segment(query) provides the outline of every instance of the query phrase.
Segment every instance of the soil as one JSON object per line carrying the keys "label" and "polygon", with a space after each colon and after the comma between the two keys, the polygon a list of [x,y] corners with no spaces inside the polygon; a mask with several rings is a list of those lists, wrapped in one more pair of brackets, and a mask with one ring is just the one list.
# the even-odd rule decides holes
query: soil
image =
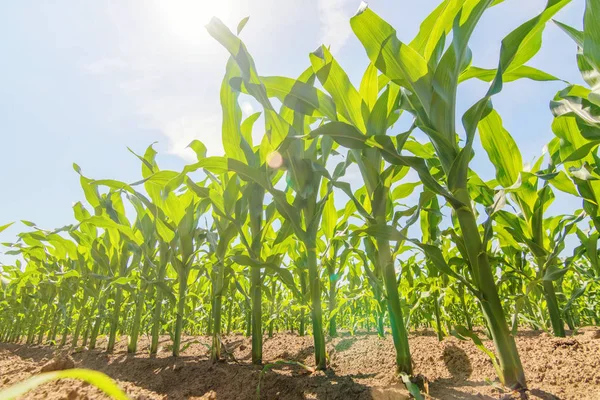
{"label": "soil", "polygon": [[[251,340],[241,335],[229,335],[222,340],[229,352],[226,361],[215,363],[209,361],[209,337],[185,337],[182,341],[184,350],[178,358],[171,357],[169,337],[162,338],[158,356],[148,356],[149,340],[142,337],[136,355],[127,355],[124,336],[111,355],[99,349],[58,350],[52,347],[14,344],[0,344],[0,390],[43,371],[75,367],[98,370],[111,376],[132,399],[207,399],[225,400],[257,398],[257,388],[260,379],[260,399],[317,399],[340,400],[352,399],[401,400],[409,398],[407,390],[394,374],[394,350],[391,336],[381,339],[372,333],[353,336],[344,334],[327,342],[331,368],[326,371],[311,372],[296,364],[278,364],[261,374],[262,367],[251,365]],[[517,343],[528,381],[530,399],[600,399],[600,329],[588,328],[566,338],[554,338],[543,332],[525,331],[518,334]],[[431,331],[410,334],[410,343],[415,372],[423,376],[430,399],[510,399],[516,395],[501,388],[496,379],[493,366],[487,357],[471,343],[448,336],[440,343]],[[310,366],[314,364],[312,337],[280,333],[264,340],[263,361],[267,364],[280,360],[293,361]],[[45,384],[26,394],[25,399],[107,399],[99,390],[83,382],[66,379]],[[488,348],[494,348],[491,342],[483,341]],[[101,349],[106,342],[103,338],[98,344]]]}

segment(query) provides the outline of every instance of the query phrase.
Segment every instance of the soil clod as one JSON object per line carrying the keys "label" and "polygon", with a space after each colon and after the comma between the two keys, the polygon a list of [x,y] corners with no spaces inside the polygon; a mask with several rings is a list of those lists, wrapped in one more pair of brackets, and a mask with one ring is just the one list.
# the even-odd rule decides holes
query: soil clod
{"label": "soil clod", "polygon": [[46,372],[62,370],[71,369],[75,367],[74,360],[70,356],[66,355],[60,355],[44,364],[41,368],[40,372]]}
{"label": "soil clod", "polygon": [[[41,364],[43,372],[77,367],[96,370],[111,376],[131,399],[157,400],[172,399],[256,400],[257,386],[264,366],[281,360],[314,366],[313,337],[280,332],[264,342],[263,366],[251,365],[251,339],[240,335],[225,336],[222,340],[231,354],[223,362],[212,364],[205,349],[211,342],[211,337],[183,337],[182,344],[189,344],[181,357],[174,359],[169,351],[149,356],[149,339],[144,337],[139,342],[137,355],[127,355],[127,337],[122,337],[111,354],[105,353],[106,339],[99,340],[96,349],[73,353],[69,356],[54,356],[55,347],[0,344],[0,390],[35,375]],[[307,399],[352,400],[409,399],[408,391],[395,372],[395,352],[392,337],[379,338],[376,334],[358,334],[354,336],[342,332],[339,337],[327,339],[331,369],[310,374],[295,364],[280,364],[264,373],[260,379],[260,399],[302,400]],[[528,331],[518,333],[516,340],[527,378],[529,399],[600,400],[600,342],[590,332],[598,328],[581,329],[579,335],[559,338]],[[418,385],[426,398],[439,400],[518,399],[520,394],[501,387],[489,358],[471,342],[448,337],[441,341],[427,332],[411,334],[409,340]],[[29,393],[21,399],[109,400],[106,396],[92,385],[71,379],[48,382]],[[159,344],[165,349],[170,343],[169,336],[163,336]],[[480,338],[489,349],[493,349],[493,343],[482,334]]]}

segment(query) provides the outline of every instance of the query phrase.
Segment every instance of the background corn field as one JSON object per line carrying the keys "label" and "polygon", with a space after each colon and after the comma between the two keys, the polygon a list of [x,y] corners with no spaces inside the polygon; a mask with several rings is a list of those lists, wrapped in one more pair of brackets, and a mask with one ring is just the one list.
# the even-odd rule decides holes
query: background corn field
{"label": "background corn field", "polygon": [[[414,375],[407,330],[430,326],[441,339],[449,334],[472,341],[491,357],[500,380],[509,388],[524,389],[527,383],[513,336],[520,329],[542,329],[562,338],[566,331],[600,323],[600,258],[598,253],[600,180],[600,0],[586,0],[583,32],[552,19],[570,0],[550,0],[537,16],[514,29],[504,38],[495,70],[472,66],[469,39],[483,14],[502,0],[444,0],[423,22],[418,35],[404,42],[383,18],[363,4],[349,23],[370,62],[357,88],[325,45],[310,54],[305,71],[299,77],[261,76],[241,37],[247,18],[233,31],[214,18],[206,29],[230,53],[221,88],[223,156],[209,156],[200,140],[189,143],[198,160],[180,171],[160,170],[152,145],[139,155],[140,181],[129,183],[87,175],[75,164],[84,200],[72,206],[76,223],[49,231],[23,220],[28,229],[13,243],[5,243],[7,254],[20,256],[15,265],[0,265],[0,341],[94,348],[100,335],[108,336],[106,351],[112,352],[120,334],[129,336],[128,352],[135,353],[140,334],[151,337],[150,353],[158,352],[159,335],[171,335],[173,356],[180,355],[182,334],[212,336],[211,359],[223,359],[222,335],[240,331],[252,337],[252,363],[261,364],[263,335],[285,330],[313,336],[316,369],[327,369],[326,335],[372,331],[394,337],[397,373]],[[586,86],[564,82],[564,89],[547,101],[554,116],[552,126],[538,128],[554,132],[544,154],[525,167],[519,150],[492,103],[504,85],[519,85],[519,80],[554,81],[561,79],[526,64],[542,47],[541,35],[548,23],[556,23],[573,41],[573,55]],[[488,92],[463,115],[456,116],[457,87],[470,78],[489,82]],[[497,174],[494,180],[484,182],[470,166],[477,135]],[[578,197],[578,209],[575,214],[548,215],[547,210],[558,191]],[[242,119],[240,100],[250,95],[264,110]],[[496,346],[491,352],[472,331],[481,326]],[[349,174],[359,174],[363,186],[355,191],[348,182]],[[410,122],[408,131],[397,128],[399,119]],[[405,204],[412,193],[419,193],[418,202]],[[574,248],[565,245],[567,238],[576,238]],[[408,181],[411,170],[419,180]],[[255,132],[265,132],[258,141]]]}

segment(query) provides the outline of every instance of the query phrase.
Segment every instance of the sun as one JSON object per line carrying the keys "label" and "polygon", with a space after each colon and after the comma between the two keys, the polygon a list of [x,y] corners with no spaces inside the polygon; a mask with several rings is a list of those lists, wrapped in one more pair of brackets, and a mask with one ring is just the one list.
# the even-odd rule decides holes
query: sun
{"label": "sun", "polygon": [[160,17],[169,31],[180,40],[187,43],[197,43],[204,40],[208,37],[205,30],[205,26],[213,16],[223,19],[227,19],[231,9],[229,0],[175,0],[162,1],[155,2]]}

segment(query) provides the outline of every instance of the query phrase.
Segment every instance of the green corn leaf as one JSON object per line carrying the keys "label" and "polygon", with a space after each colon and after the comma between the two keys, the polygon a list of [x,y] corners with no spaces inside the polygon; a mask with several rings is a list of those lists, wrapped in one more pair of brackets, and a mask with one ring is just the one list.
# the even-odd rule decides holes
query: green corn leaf
{"label": "green corn leaf", "polygon": [[[284,77],[276,76],[259,77],[266,89],[267,96],[276,98],[280,101],[287,107],[292,110],[308,116],[324,116],[332,120],[337,120],[336,106],[332,98],[312,85],[308,83]],[[229,81],[233,88],[244,93],[248,93],[243,81],[241,78],[234,78]]]}
{"label": "green corn leaf", "polygon": [[237,34],[239,35],[242,31],[249,20],[250,17],[248,16],[244,18],[238,23],[237,30]]}
{"label": "green corn leaf", "polygon": [[537,53],[541,44],[541,34],[546,23],[550,18],[571,0],[549,0],[544,10],[537,16],[526,22],[514,30],[502,40],[500,58],[496,75],[487,93],[483,98],[467,111],[463,117],[463,124],[467,133],[467,138],[469,143],[474,135],[476,127],[479,121],[489,109],[488,103],[490,98],[501,91],[503,80],[503,74],[511,69],[517,68]]}
{"label": "green corn leaf", "polygon": [[240,265],[248,266],[254,268],[265,268],[277,274],[285,285],[291,290],[299,297],[301,297],[294,280],[293,275],[288,269],[280,267],[270,262],[264,262],[252,259],[251,257],[241,254],[231,256],[231,259],[236,263]]}
{"label": "green corn leaf", "polygon": [[451,332],[451,334],[461,340],[466,340],[465,338],[471,339],[476,346],[478,348],[488,356],[494,367],[499,378],[502,379],[503,375],[499,365],[498,360],[495,354],[485,346],[479,337],[473,332],[469,330],[465,327],[457,324]]}
{"label": "green corn leaf", "polygon": [[350,19],[351,26],[354,32],[363,45],[371,62],[384,74],[399,85],[409,88],[418,96],[421,106],[427,113],[431,99],[432,77],[426,59],[414,49],[398,40],[395,29],[373,12],[363,3],[356,15]]}
{"label": "green corn leaf", "polygon": [[54,371],[35,375],[30,378],[7,389],[0,391],[0,398],[10,400],[24,395],[31,390],[47,382],[60,379],[75,379],[82,380],[98,388],[115,400],[128,400],[128,397],[111,378],[101,372],[84,369],[67,369],[69,370]]}
{"label": "green corn leaf", "polygon": [[77,164],[73,163],[73,167],[76,172],[80,175],[80,184],[84,192],[85,197],[88,203],[96,210],[100,206],[100,196],[96,187],[90,184],[91,180],[85,177],[82,173],[80,168]]}
{"label": "green corn leaf", "polygon": [[461,10],[466,0],[445,0],[439,4],[437,8],[422,22],[418,34],[409,45],[422,55],[429,63],[435,52],[435,50],[440,40],[449,34],[452,29],[454,20]]}
{"label": "green corn leaf", "polygon": [[336,142],[345,147],[351,149],[364,149],[368,147],[366,143],[367,136],[365,135],[358,129],[353,126],[343,122],[338,122],[334,121],[320,126],[310,133],[311,137],[316,138],[325,135],[333,138]]}
{"label": "green corn leaf", "polygon": [[359,89],[359,92],[363,100],[370,110],[372,110],[377,100],[377,96],[379,92],[378,74],[377,69],[373,63],[369,63],[369,64],[362,78]]}
{"label": "green corn leaf", "polygon": [[244,180],[255,182],[271,194],[276,204],[277,209],[292,226],[298,237],[303,238],[304,236],[304,231],[301,224],[301,218],[298,211],[288,202],[285,193],[273,188],[271,184],[267,179],[262,171],[252,167],[233,159],[228,160],[228,169],[234,172],[240,176]]}
{"label": "green corn leaf", "polygon": [[261,116],[261,112],[256,112],[245,119],[242,123],[241,128],[241,132],[244,138],[251,148],[253,143],[252,136],[253,126],[257,119]]}
{"label": "green corn leaf", "polygon": [[565,96],[551,102],[551,110],[556,117],[565,116],[576,116],[577,125],[583,137],[589,140],[600,140],[600,117],[595,114],[588,101],[579,97]]}
{"label": "green corn leaf", "polygon": [[541,45],[541,35],[546,22],[571,0],[549,0],[543,12],[526,22],[514,30],[502,40],[499,64],[498,64],[496,76],[492,82],[485,96],[469,109],[463,116],[462,121],[466,131],[467,143],[454,163],[448,178],[450,188],[458,188],[466,186],[468,171],[468,162],[470,158],[473,139],[480,120],[486,116],[492,109],[490,102],[491,97],[500,92],[502,88],[504,73],[521,65],[535,55]]}
{"label": "green corn leaf", "polygon": [[542,280],[547,281],[555,281],[560,279],[571,269],[569,268],[560,268],[554,264],[547,267],[543,276]]}
{"label": "green corn leaf", "polygon": [[565,163],[570,163],[581,160],[588,157],[593,155],[596,149],[600,143],[600,140],[594,140],[583,145],[575,150],[561,161]]}
{"label": "green corn leaf", "polygon": [[423,400],[425,399],[421,393],[419,388],[417,384],[413,383],[408,375],[404,373],[401,373],[401,378],[404,384],[411,395],[417,400]]}
{"label": "green corn leaf", "polygon": [[158,166],[156,164],[155,160],[156,152],[153,148],[153,145],[157,143],[156,141],[147,147],[144,157],[140,156],[128,147],[128,151],[138,158],[142,163],[142,177],[146,178],[151,175],[158,170]]}
{"label": "green corn leaf", "polygon": [[371,235],[374,237],[381,237],[389,241],[400,241],[398,242],[408,241],[414,244],[420,248],[426,256],[439,271],[452,277],[460,281],[472,290],[473,293],[477,295],[479,292],[463,277],[450,268],[446,262],[441,250],[437,246],[426,244],[414,239],[410,239],[402,232],[391,226],[379,225],[373,225],[362,229],[356,230],[356,234],[364,234]]}
{"label": "green corn leaf", "polygon": [[444,188],[439,184],[431,174],[429,168],[422,158],[398,155],[396,147],[389,136],[378,135],[371,138],[363,134],[353,126],[342,122],[330,122],[316,129],[311,132],[311,137],[317,137],[323,135],[331,136],[335,141],[342,145],[351,149],[363,149],[373,146],[379,149],[384,159],[391,164],[411,167],[418,173],[420,178],[424,185],[434,192],[443,196],[449,201],[457,205],[463,204],[455,198]]}
{"label": "green corn leaf", "polygon": [[596,71],[600,71],[600,4],[595,0],[586,0],[586,7],[584,17],[583,46],[583,53],[587,60],[593,67]]}
{"label": "green corn leaf", "polygon": [[563,313],[564,313],[570,310],[577,299],[584,295],[585,292],[590,283],[589,281],[584,281],[582,285],[578,287],[573,290],[569,299],[563,308]]}
{"label": "green corn leaf", "polygon": [[310,54],[310,59],[313,70],[319,81],[331,96],[336,106],[337,112],[341,114],[345,120],[350,122],[362,132],[366,131],[364,117],[368,112],[368,107],[362,99],[360,94],[352,84],[346,73],[333,57],[327,48],[322,46],[314,52]]}
{"label": "green corn leaf", "polygon": [[236,36],[217,18],[213,18],[206,27],[210,35],[222,44],[229,52],[238,65],[241,76],[248,91],[263,107],[268,141],[269,145],[267,149],[261,153],[261,161],[265,160],[268,153],[278,148],[279,146],[288,135],[294,136],[296,135],[291,125],[286,121],[277,113],[269,100],[266,89],[257,72],[254,62],[247,49],[244,43]]}
{"label": "green corn leaf", "polygon": [[570,194],[574,196],[579,196],[579,195],[573,182],[572,182],[564,171],[559,171],[558,174],[551,179],[549,181],[551,185],[562,192]]}
{"label": "green corn leaf", "polygon": [[194,140],[187,146],[190,148],[194,151],[197,156],[198,161],[202,160],[202,159],[206,158],[207,154],[207,150],[206,146],[200,141],[198,140]]}
{"label": "green corn leaf", "polygon": [[367,133],[370,135],[385,135],[388,129],[395,122],[394,118],[399,117],[398,106],[398,101],[401,95],[399,86],[392,84],[387,86],[384,92],[376,101],[367,121]]}
{"label": "green corn leaf", "polygon": [[0,226],[0,232],[4,231],[5,230],[10,227],[10,226],[14,224],[14,222],[13,222]]}
{"label": "green corn leaf", "polygon": [[572,38],[580,48],[583,48],[584,39],[584,35],[583,31],[580,31],[570,26],[555,20],[553,20],[553,22]]}
{"label": "green corn leaf", "polygon": [[[222,174],[227,172],[227,160],[225,157],[211,156],[202,159],[195,163],[187,165],[184,167],[181,173],[175,173],[174,175],[168,174],[155,180],[153,178],[162,173],[172,172],[170,171],[161,171],[144,181],[151,181],[162,186],[162,197],[164,198],[177,189],[184,183],[188,173],[194,172],[201,168],[216,174]],[[166,178],[166,183],[160,178]]]}
{"label": "green corn leaf", "polygon": [[[242,114],[241,109],[238,103],[238,92],[234,91],[229,84],[230,80],[240,75],[240,69],[233,57],[230,57],[227,63],[226,72],[221,85],[220,94],[222,113],[222,128],[221,132],[223,147],[227,156],[241,161],[247,161],[243,150],[244,146],[249,147],[248,143],[241,143],[246,140],[240,129],[241,124]],[[205,153],[203,157],[198,156],[199,163],[206,155]]]}
{"label": "green corn leaf", "polygon": [[[590,149],[587,147],[588,141],[582,136],[578,127],[576,118],[572,116],[566,116],[555,117],[552,123],[552,131],[560,140],[559,154],[561,161],[564,160],[577,161],[582,159],[586,159],[587,155],[581,154],[581,148]],[[566,166],[573,166],[572,162]],[[579,163],[577,166],[580,167]]]}
{"label": "green corn leaf", "polygon": [[143,238],[135,232],[133,230],[131,227],[117,223],[107,217],[103,215],[104,216],[93,216],[83,221],[82,220],[82,224],[89,224],[93,226],[108,229],[114,229],[118,231],[132,241],[138,245],[143,245]]}
{"label": "green corn leaf", "polygon": [[334,197],[331,192],[327,197],[323,210],[321,221],[321,227],[328,241],[334,238],[335,230],[337,224],[338,216],[337,211],[335,207]]}
{"label": "green corn leaf", "polygon": [[[451,165],[452,156],[448,162],[444,156],[447,152],[452,155],[456,147],[453,143],[455,132],[455,118],[456,92],[460,74],[465,69],[469,59],[468,43],[476,25],[485,11],[491,4],[493,0],[481,0],[476,3],[474,7],[462,7],[460,17],[455,18],[453,29],[453,41],[451,46],[446,50],[435,71],[432,84],[433,90],[429,115],[431,127],[441,135],[449,144],[449,149],[440,154],[441,160],[446,169]],[[433,142],[438,145],[439,139],[430,135]]]}
{"label": "green corn leaf", "polygon": [[521,66],[531,59],[540,49],[542,45],[542,36],[546,23],[561,9],[568,4],[572,0],[548,0],[545,8],[539,16],[522,25],[517,32],[514,38],[521,36],[521,33],[525,33],[519,41],[519,47],[512,60],[506,68],[506,73]]}
{"label": "green corn leaf", "polygon": [[404,183],[400,185],[393,189],[392,194],[392,199],[396,200],[403,199],[407,197],[412,194],[414,190],[417,186],[421,185],[421,182],[416,182],[410,183]]}
{"label": "green corn leaf", "polygon": [[[530,66],[523,65],[506,72],[503,77],[503,82],[512,82],[524,78],[536,81],[556,81],[561,80],[555,76]],[[486,69],[475,67],[470,67],[460,74],[459,83],[475,78],[486,82],[490,82],[495,78],[497,71],[494,69]]]}
{"label": "green corn leaf", "polygon": [[357,198],[351,188],[350,184],[346,182],[335,181],[331,183],[335,187],[343,191],[350,199],[355,205],[356,209],[363,218],[367,221],[374,221],[373,217],[370,214],[361,202]]}
{"label": "green corn leaf", "polygon": [[478,127],[482,145],[496,170],[496,178],[501,185],[506,188],[512,186],[517,180],[522,169],[522,161],[521,154],[512,136],[504,128],[502,124],[502,120],[496,111],[492,110],[486,117],[480,120]]}

